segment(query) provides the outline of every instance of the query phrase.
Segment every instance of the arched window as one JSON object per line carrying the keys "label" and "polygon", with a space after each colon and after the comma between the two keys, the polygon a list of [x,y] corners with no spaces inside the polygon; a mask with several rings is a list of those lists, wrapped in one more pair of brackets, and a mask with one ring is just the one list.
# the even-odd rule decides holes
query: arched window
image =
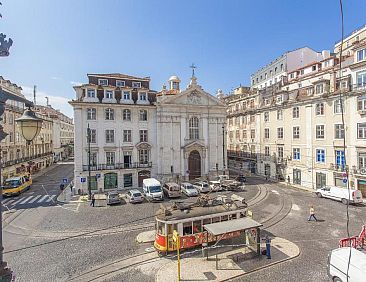
{"label": "arched window", "polygon": [[282,63],[280,66],[281,71],[285,70],[284,69],[283,67],[284,67]]}
{"label": "arched window", "polygon": [[189,138],[192,139],[199,139],[199,119],[196,117],[191,117],[189,121]]}
{"label": "arched window", "polygon": [[108,120],[114,120],[114,110],[110,108],[106,108],[108,109],[105,109],[105,119]]}
{"label": "arched window", "polygon": [[147,121],[148,117],[147,116],[147,110],[140,110],[140,121]]}

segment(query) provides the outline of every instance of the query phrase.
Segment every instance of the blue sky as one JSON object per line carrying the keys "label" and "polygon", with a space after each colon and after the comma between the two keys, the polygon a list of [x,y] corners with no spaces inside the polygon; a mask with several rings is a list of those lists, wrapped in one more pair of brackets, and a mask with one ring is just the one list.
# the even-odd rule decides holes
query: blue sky
{"label": "blue sky", "polygon": [[[101,1],[89,0],[2,0],[0,26],[0,31],[13,39],[14,43],[9,57],[0,59],[0,75],[23,87],[27,97],[31,92],[32,86],[36,83],[40,103],[45,104],[44,96],[49,96],[51,105],[72,117],[72,109],[66,102],[74,97],[73,84],[87,81],[86,73],[101,73],[118,72],[139,76],[150,76],[152,89],[159,90],[169,77],[174,74],[180,77],[184,87],[188,84],[191,73],[189,66],[193,61],[198,67],[196,73],[199,82],[205,90],[213,94],[220,88],[226,93],[240,84],[249,85],[250,74],[286,51],[307,45],[316,50],[333,49],[334,42],[340,39],[339,0],[280,0],[276,1],[222,0],[172,0],[168,1],[152,0],[105,0]],[[345,0],[344,4],[345,20],[345,32],[348,33],[366,23],[364,0]]]}

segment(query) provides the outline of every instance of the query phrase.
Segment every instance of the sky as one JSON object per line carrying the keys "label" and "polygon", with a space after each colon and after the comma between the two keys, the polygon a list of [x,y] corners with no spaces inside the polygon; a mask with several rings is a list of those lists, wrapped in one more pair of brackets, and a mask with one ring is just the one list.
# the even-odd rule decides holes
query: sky
{"label": "sky", "polygon": [[[122,73],[141,77],[151,76],[151,89],[160,90],[171,75],[178,75],[182,81],[181,89],[188,84],[191,73],[189,66],[193,63],[197,66],[196,73],[199,83],[204,90],[214,95],[219,88],[228,93],[238,85],[250,85],[250,75],[285,52],[304,46],[308,46],[318,51],[325,50],[333,50],[335,42],[341,39],[339,0],[250,0],[102,0],[1,0],[0,13],[0,30],[14,41],[9,57],[0,58],[0,75],[23,88],[23,94],[32,99],[33,85],[37,85],[37,103],[45,105],[47,95],[53,107],[72,117],[74,112],[68,102],[76,96],[72,86],[87,82],[87,73]],[[347,34],[366,23],[365,10],[365,0],[344,0],[345,33]]]}

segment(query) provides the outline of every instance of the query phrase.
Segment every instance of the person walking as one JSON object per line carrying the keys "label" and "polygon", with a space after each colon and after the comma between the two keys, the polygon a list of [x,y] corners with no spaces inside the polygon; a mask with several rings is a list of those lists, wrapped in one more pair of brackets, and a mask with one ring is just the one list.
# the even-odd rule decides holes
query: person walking
{"label": "person walking", "polygon": [[92,194],[91,202],[90,206],[91,206],[95,207],[95,194]]}
{"label": "person walking", "polygon": [[315,216],[315,211],[313,205],[310,207],[309,213],[310,211],[310,216],[309,216],[308,220],[309,222],[312,218],[316,221],[318,221],[316,217]]}
{"label": "person walking", "polygon": [[271,239],[267,234],[265,238],[266,248],[266,253],[267,259],[271,259],[271,249],[270,245],[271,243]]}
{"label": "person walking", "polygon": [[290,176],[288,176],[287,179],[287,184],[290,185]]}

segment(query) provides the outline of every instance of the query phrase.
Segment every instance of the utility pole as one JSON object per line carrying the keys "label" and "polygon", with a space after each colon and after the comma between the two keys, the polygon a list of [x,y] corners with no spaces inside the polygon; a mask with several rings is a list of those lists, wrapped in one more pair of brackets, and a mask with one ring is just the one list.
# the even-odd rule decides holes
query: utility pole
{"label": "utility pole", "polygon": [[33,102],[35,106],[36,104],[36,85],[34,85],[33,91],[34,101]]}
{"label": "utility pole", "polygon": [[222,150],[223,164],[223,175],[225,175],[225,126],[224,123],[222,127],[223,139],[223,143],[222,147],[223,146]]}
{"label": "utility pole", "polygon": [[90,145],[91,141],[91,132],[89,124],[88,123],[87,132],[88,152],[88,182],[87,180],[88,186],[88,192],[89,200],[91,200],[91,149]]}

